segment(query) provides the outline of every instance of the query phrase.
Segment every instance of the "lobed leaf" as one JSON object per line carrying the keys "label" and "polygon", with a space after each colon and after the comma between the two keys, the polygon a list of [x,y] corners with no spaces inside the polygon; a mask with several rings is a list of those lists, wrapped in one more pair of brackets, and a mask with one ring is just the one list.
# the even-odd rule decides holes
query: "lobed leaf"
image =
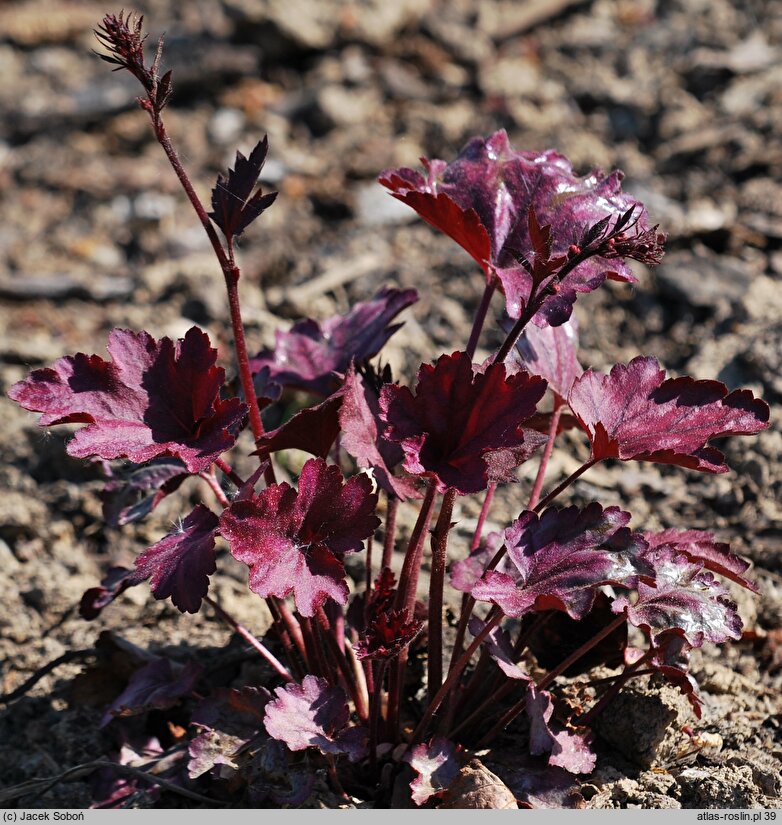
{"label": "lobed leaf", "polygon": [[87,423],[68,444],[68,453],[75,457],[99,456],[104,459],[127,458],[136,463],[143,463],[162,455],[178,457],[192,474],[202,471],[235,443],[237,430],[247,408],[237,399],[222,400],[218,395],[224,380],[224,369],[215,366],[217,353],[211,346],[207,335],[194,327],[176,343],[165,337],[157,341],[147,333],[116,329],[109,334],[108,350],[112,360],[107,362],[95,355],[78,354],[60,359],[50,368],[35,370],[25,379],[12,387],[8,395],[26,409],[42,413],[40,423],[45,426],[63,423]]}
{"label": "lobed leaf", "polygon": [[441,736],[436,736],[428,743],[419,743],[405,754],[404,760],[409,763],[418,775],[410,784],[413,802],[417,805],[423,805],[433,796],[438,796],[446,792],[459,775],[460,765],[456,753],[456,748],[453,743]]}
{"label": "lobed leaf", "polygon": [[755,434],[768,427],[769,407],[746,389],[729,393],[725,385],[716,381],[699,381],[688,377],[667,379],[657,360],[651,357],[637,357],[627,365],[615,365],[608,376],[590,369],[574,382],[568,400],[569,405],[590,438],[593,460],[612,458],[674,464],[711,473],[728,472],[721,451],[707,445],[710,440],[721,436]]}
{"label": "lobed leaf", "polygon": [[346,372],[352,360],[359,363],[376,355],[390,338],[403,324],[390,324],[398,314],[418,300],[416,290],[401,290],[384,287],[371,300],[358,303],[344,316],[335,316],[320,322],[310,319],[297,322],[288,332],[276,332],[276,347],[271,351],[266,350],[250,361],[254,374],[267,367],[272,380],[282,385],[307,390],[327,397],[339,386],[338,375]]}
{"label": "lobed leaf", "polygon": [[[476,137],[469,141],[454,162],[424,160],[426,175],[407,168],[386,170],[378,179],[394,197],[410,206],[431,225],[449,235],[467,251],[483,269],[489,280],[496,274],[505,293],[508,315],[517,319],[528,302],[542,262],[555,258],[559,266],[566,260],[573,244],[586,237],[595,225],[606,222],[591,241],[596,243],[612,221],[618,222],[630,211],[639,233],[646,230],[646,212],[641,204],[621,192],[622,173],[616,171],[607,176],[596,170],[582,178],[575,176],[568,160],[552,150],[542,153],[513,151],[504,129],[485,139]],[[596,253],[579,262],[557,283],[544,300],[537,319],[542,324],[560,325],[570,316],[577,293],[594,290],[608,278],[632,282],[636,280],[629,268],[612,248],[612,259]]]}
{"label": "lobed leaf", "polygon": [[[503,672],[507,676],[511,679],[529,681],[529,675],[518,663],[519,657],[515,655],[510,635],[507,631],[497,625],[484,640],[482,644],[487,653]],[[477,637],[485,626],[485,622],[477,617],[472,617],[469,621],[468,628],[473,637]]]}
{"label": "lobed leaf", "polygon": [[540,327],[535,324],[527,324],[517,343],[517,357],[522,367],[531,374],[540,376],[546,380],[550,389],[563,399],[567,399],[574,382],[583,372],[577,358],[578,342],[578,325],[574,315],[567,322],[555,327],[550,326]]}
{"label": "lobed leaf", "polygon": [[412,474],[428,476],[436,480],[438,490],[454,489],[463,495],[483,490],[492,478],[507,474],[511,465],[518,466],[540,442],[521,427],[524,421],[534,414],[536,405],[545,391],[546,381],[523,372],[508,375],[504,364],[492,364],[482,373],[475,374],[470,356],[462,351],[440,357],[434,366],[423,364],[419,370],[415,396],[408,388],[391,384],[383,387],[380,399],[381,417],[390,426],[384,437],[400,444],[405,455],[404,468]]}
{"label": "lobed leaf", "polygon": [[530,721],[530,752],[534,755],[549,754],[548,761],[549,765],[562,768],[571,773],[590,773],[595,767],[596,757],[590,748],[585,736],[563,726],[552,720],[553,706],[551,695],[548,691],[538,689],[531,681],[527,687],[527,697],[525,711]]}
{"label": "lobed leaf", "polygon": [[216,570],[215,541],[219,519],[214,513],[202,504],[198,504],[192,512],[167,536],[143,552],[135,561],[136,573],[144,579],[151,579],[151,590],[156,599],[161,600],[170,597],[174,605],[182,612],[197,613],[209,586],[209,576]]}
{"label": "lobed leaf", "polygon": [[339,687],[331,687],[326,680],[320,677],[309,675],[304,677],[301,684],[290,684],[276,690],[276,698],[267,704],[263,723],[270,736],[285,743],[290,750],[296,751],[316,746],[324,754],[346,754],[352,763],[367,755],[367,732],[364,728],[349,727],[349,712],[344,691]]}
{"label": "lobed leaf", "polygon": [[342,556],[362,549],[364,539],[371,535],[381,521],[374,515],[377,498],[366,475],[357,475],[345,482],[338,467],[327,465],[323,459],[315,458],[305,464],[300,475],[298,492],[286,483],[272,485],[248,499],[234,502],[221,515],[219,531],[229,542],[232,555],[250,566],[250,589],[262,597],[275,596],[283,598],[292,592],[299,612],[310,617],[329,597],[341,604],[346,604],[348,593]]}

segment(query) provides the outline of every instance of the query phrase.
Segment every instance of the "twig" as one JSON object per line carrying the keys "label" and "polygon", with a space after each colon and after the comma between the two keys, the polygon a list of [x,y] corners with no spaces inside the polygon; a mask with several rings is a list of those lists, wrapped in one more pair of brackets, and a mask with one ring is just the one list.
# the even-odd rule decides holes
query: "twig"
{"label": "twig", "polygon": [[84,659],[96,654],[96,650],[93,648],[68,651],[40,668],[29,677],[24,683],[14,690],[9,693],[0,696],[0,704],[7,704],[21,697],[33,687],[45,676],[61,665],[73,661]]}

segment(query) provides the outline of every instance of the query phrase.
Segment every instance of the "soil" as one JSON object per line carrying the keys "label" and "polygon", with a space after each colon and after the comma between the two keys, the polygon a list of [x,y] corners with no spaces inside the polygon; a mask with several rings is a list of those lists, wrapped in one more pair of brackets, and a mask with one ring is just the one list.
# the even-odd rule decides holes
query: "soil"
{"label": "soil", "polygon": [[[584,173],[594,166],[625,170],[625,189],[643,201],[669,236],[665,261],[656,271],[639,267],[636,287],[612,284],[578,301],[583,364],[603,368],[640,354],[655,354],[670,371],[750,387],[772,406],[772,427],[758,437],[725,441],[731,474],[714,476],[644,464],[602,465],[574,485],[573,502],[595,499],[629,509],[638,528],[708,528],[753,562],[760,598],[736,592],[746,631],[741,643],[698,651],[692,665],[706,704],[699,722],[674,688],[641,682],[623,694],[599,725],[598,768],[558,802],[601,808],[782,807],[782,430],[782,198],[782,5],[764,0],[417,0],[342,2],[333,0],[150,0],[137,4],[155,37],[167,31],[166,66],[174,68],[175,93],[167,125],[204,197],[216,174],[267,132],[271,148],[264,179],[282,194],[241,243],[243,311],[252,348],[273,345],[274,331],[305,315],[322,318],[369,297],[384,283],[419,288],[422,296],[385,352],[397,375],[410,377],[420,362],[465,345],[482,278],[466,255],[386,195],[374,178],[385,166],[417,165],[419,156],[452,158],[467,138],[505,127],[517,149],[558,148]],[[65,353],[102,352],[108,330],[118,325],[179,338],[194,322],[206,328],[230,365],[230,328],[221,280],[210,249],[135,102],[133,82],[94,58],[91,29],[108,9],[92,2],[29,0],[0,6],[0,398],[3,425],[0,434],[0,694],[12,692],[43,665],[73,650],[92,650],[101,631],[112,631],[142,648],[217,663],[232,655],[231,634],[207,609],[190,617],[134,588],[91,624],[75,613],[80,596],[114,565],[129,564],[204,492],[191,480],[142,523],[115,531],[105,526],[101,511],[102,469],[66,456],[67,427],[48,432],[4,397],[12,383]],[[83,776],[3,797],[9,789],[109,755],[116,744],[97,724],[103,709],[73,688],[84,660],[61,664],[0,712],[0,799],[24,807],[85,807],[92,801],[89,780]],[[223,605],[259,634],[268,625],[258,598],[247,590],[243,568],[224,557],[211,587]],[[520,511],[531,478],[522,472],[522,482],[500,496],[490,518],[497,529]],[[481,502],[464,499],[456,510],[455,553],[463,552]],[[573,454],[559,450],[549,469],[551,482],[576,468],[584,445],[574,443]],[[484,763],[500,775],[514,762],[499,749]],[[198,804],[164,792],[157,804]],[[312,804],[339,804],[325,789]],[[478,359],[500,338],[488,332]]]}

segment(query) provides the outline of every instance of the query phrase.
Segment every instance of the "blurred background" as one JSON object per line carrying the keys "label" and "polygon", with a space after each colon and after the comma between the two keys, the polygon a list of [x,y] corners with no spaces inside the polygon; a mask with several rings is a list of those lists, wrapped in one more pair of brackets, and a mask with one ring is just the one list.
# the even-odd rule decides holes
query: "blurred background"
{"label": "blurred background", "polygon": [[[639,266],[637,286],[613,284],[578,300],[583,364],[602,367],[652,353],[670,370],[752,388],[772,405],[772,429],[755,439],[736,439],[726,445],[731,476],[710,477],[640,465],[598,468],[581,483],[579,495],[626,505],[647,528],[676,526],[714,529],[769,571],[766,624],[782,625],[782,489],[780,417],[782,398],[782,4],[773,0],[192,0],[146,0],[133,7],[145,17],[150,57],[159,34],[166,32],[164,67],[174,69],[174,94],[165,121],[199,193],[207,200],[216,175],[268,133],[271,148],[262,179],[281,196],[241,240],[242,298],[251,349],[272,345],[274,332],[302,316],[326,317],[370,296],[384,283],[419,288],[421,296],[387,350],[398,375],[408,381],[420,362],[465,346],[483,276],[453,241],[437,235],[375,183],[384,167],[419,164],[419,156],[453,159],[467,138],[505,128],[517,150],[558,149],[582,172],[619,167],[626,173],[625,189],[643,202],[669,238],[664,263],[653,272]],[[95,2],[33,0],[0,4],[0,390],[67,352],[104,352],[106,333],[115,325],[147,330],[154,335],[180,336],[194,323],[204,326],[232,365],[225,290],[208,242],[136,103],[136,82],[96,58],[92,30],[110,8]],[[99,508],[100,473],[65,456],[62,435],[44,436],[32,416],[1,399],[3,425],[0,434],[0,647],[7,660],[0,682],[8,691],[31,669],[74,644],[91,644],[97,628],[62,616],[112,563],[125,563],[167,529],[176,509],[121,533],[105,529]],[[131,593],[110,621],[166,626],[170,640],[210,638],[203,622]],[[239,574],[220,596],[240,599],[244,585]],[[478,356],[499,339],[489,330]],[[551,472],[568,470],[566,456]]]}

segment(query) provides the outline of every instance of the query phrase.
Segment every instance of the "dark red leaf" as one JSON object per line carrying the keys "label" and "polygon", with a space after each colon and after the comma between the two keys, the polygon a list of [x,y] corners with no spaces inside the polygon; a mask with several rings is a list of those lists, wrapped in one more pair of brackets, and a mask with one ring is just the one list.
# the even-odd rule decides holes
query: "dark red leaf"
{"label": "dark red leaf", "polygon": [[276,192],[264,194],[260,188],[252,194],[261,173],[268,151],[268,140],[265,136],[251,151],[249,158],[237,151],[234,169],[229,169],[227,177],[220,174],[213,190],[211,201],[213,211],[208,214],[228,239],[238,237],[246,227],[273,203],[277,196]]}
{"label": "dark red leaf", "polygon": [[567,401],[591,440],[593,459],[617,458],[623,460],[640,460],[673,464],[713,473],[728,472],[722,452],[706,445],[711,439],[723,436],[756,434],[768,426],[769,408],[747,390],[729,391],[718,381],[698,381],[689,377],[667,379],[657,360],[650,357],[637,357],[626,366],[620,364],[613,367],[609,375],[589,370],[574,382]]}
{"label": "dark red leaf", "polygon": [[482,577],[489,563],[504,542],[504,534],[499,532],[491,532],[486,537],[484,543],[467,557],[452,564],[450,571],[451,579],[451,585],[456,589],[464,593],[469,593]]}
{"label": "dark red leaf", "polygon": [[580,511],[577,507],[547,509],[541,516],[527,510],[504,533],[509,557],[516,569],[512,574],[494,571],[488,572],[471,592],[476,599],[494,602],[509,616],[518,617],[530,612],[551,609],[564,610],[574,619],[583,619],[591,609],[599,586],[607,584],[635,586],[639,576],[651,576],[655,572],[642,556],[648,545],[638,534],[631,533],[626,526],[631,516],[616,507],[603,508],[595,502]]}
{"label": "dark red leaf", "polygon": [[146,579],[136,571],[121,567],[112,567],[101,581],[99,586],[88,589],[82,596],[79,607],[79,613],[85,620],[93,620],[101,613],[103,609],[111,603],[128,588],[142,583]]}
{"label": "dark red leaf", "polygon": [[[496,466],[489,463],[492,453],[526,454],[523,422],[535,412],[535,406],[545,392],[545,381],[522,372],[508,376],[504,364],[492,364],[482,373],[475,374],[470,357],[464,352],[441,356],[434,366],[423,364],[419,370],[415,396],[408,388],[390,384],[383,387],[380,402],[382,418],[390,425],[385,437],[401,444],[405,457],[404,467],[410,473],[434,478],[440,491],[451,487],[463,495],[483,490]],[[493,456],[504,472],[508,469],[507,456]]]}
{"label": "dark red leaf", "polygon": [[389,660],[397,657],[404,649],[408,647],[421,632],[423,628],[423,622],[415,620],[407,621],[407,612],[403,610],[387,610],[381,611],[375,611],[369,622],[366,630],[355,646],[356,654],[358,659],[378,659]]}
{"label": "dark red leaf", "polygon": [[[513,644],[507,631],[497,625],[483,641],[483,646],[488,654],[505,674],[511,679],[529,681],[529,675],[518,663],[518,658],[513,651]],[[468,627],[473,637],[477,637],[486,625],[479,617],[472,617],[469,622]]]}
{"label": "dark red leaf", "polygon": [[655,572],[653,587],[642,582],[638,583],[638,598],[632,603],[625,594],[615,599],[612,610],[616,613],[625,612],[630,623],[642,629],[656,643],[661,634],[674,633],[684,637],[692,647],[699,647],[706,641],[717,643],[740,639],[742,623],[736,611],[736,604],[729,599],[725,590],[709,572],[704,572],[702,564],[691,562],[685,554],[677,554],[673,547],[662,547],[645,554],[645,559],[653,565]]}
{"label": "dark red leaf", "polygon": [[715,541],[714,535],[706,531],[669,529],[658,533],[643,533],[651,549],[669,547],[677,553],[685,555],[691,561],[702,564],[704,568],[727,578],[756,593],[759,592],[757,586],[742,575],[750,566],[750,562],[731,552],[728,544]]}
{"label": "dark red leaf", "polygon": [[405,754],[404,760],[419,774],[410,784],[412,799],[418,806],[422,805],[433,796],[442,795],[458,777],[460,766],[454,744],[441,736],[436,736],[428,743],[420,743]]}
{"label": "dark red leaf", "polygon": [[[504,291],[509,315],[518,318],[530,296],[534,278],[518,258],[539,262],[550,254],[564,263],[572,245],[602,219],[618,220],[631,208],[637,231],[646,230],[646,215],[642,205],[621,192],[621,173],[615,172],[607,176],[596,170],[582,179],[574,175],[570,162],[555,152],[515,152],[503,130],[484,140],[476,137],[468,142],[456,160],[449,164],[439,160],[425,161],[426,176],[407,168],[385,171],[379,181],[398,199],[414,208],[427,222],[449,235],[475,259],[489,278],[496,272]],[[621,259],[608,259],[595,253],[575,266],[546,298],[540,312],[541,323],[560,324],[569,318],[576,293],[595,289],[607,278],[635,282],[632,272]],[[550,251],[543,228],[551,226],[551,246]],[[530,223],[538,243],[530,235]]]}
{"label": "dark red leaf", "polygon": [[298,449],[322,458],[327,457],[340,432],[339,412],[343,401],[343,390],[339,389],[320,404],[303,409],[296,413],[286,422],[274,430],[264,433],[256,442],[258,449],[252,454],[263,456],[285,449]]}
{"label": "dark red leaf", "polygon": [[595,754],[591,750],[585,735],[569,729],[552,720],[553,704],[549,691],[539,690],[532,681],[527,688],[527,698],[525,711],[530,720],[530,751],[533,755],[550,754],[548,758],[549,765],[563,768],[571,773],[590,773],[594,768],[596,760]]}
{"label": "dark red leaf", "polygon": [[378,394],[351,365],[345,378],[342,403],[339,413],[339,421],[342,432],[341,445],[356,461],[359,467],[370,469],[378,485],[388,493],[403,501],[419,497],[415,483],[412,479],[394,477],[392,470],[403,460],[403,452],[400,446],[381,437],[389,426],[381,419]]}
{"label": "dark red leaf", "polygon": [[102,718],[100,726],[106,726],[113,718],[139,715],[153,709],[166,709],[172,707],[183,697],[191,693],[203,670],[202,666],[190,661],[184,666],[175,671],[169,659],[157,658],[134,673],[124,691],[107,709]]}
{"label": "dark red leaf", "polygon": [[209,586],[209,577],[216,569],[214,545],[218,524],[218,517],[203,505],[198,504],[195,508],[174,531],[142,553],[135,561],[137,573],[145,579],[151,578],[151,589],[156,599],[161,600],[170,597],[174,605],[182,612],[197,613]]}
{"label": "dark red leaf", "polygon": [[301,473],[298,492],[285,483],[272,485],[248,500],[236,501],[225,510],[220,520],[220,533],[229,541],[232,555],[250,566],[250,588],[262,597],[275,596],[283,598],[292,592],[298,609],[305,616],[312,616],[328,597],[344,605],[348,594],[342,555],[362,549],[364,539],[371,535],[381,521],[374,515],[377,499],[367,475],[358,475],[345,482],[339,468],[327,465],[323,459],[311,459],[304,466]]}
{"label": "dark red leaf", "polygon": [[116,329],[109,336],[108,348],[112,361],[82,354],[61,358],[50,368],[36,370],[11,388],[8,395],[26,409],[43,413],[39,422],[45,426],[62,423],[87,423],[68,444],[68,453],[75,457],[99,456],[104,459],[127,458],[136,463],[143,463],[163,454],[180,458],[192,474],[202,471],[235,443],[235,432],[247,408],[237,399],[220,400],[219,392],[224,380],[224,369],[215,366],[217,352],[211,346],[207,335],[194,327],[176,343],[165,337],[157,341],[147,333]]}
{"label": "dark red leaf", "polygon": [[276,698],[268,703],[265,714],[265,726],[270,736],[285,743],[290,750],[297,751],[315,746],[325,754],[346,754],[352,763],[361,759],[367,754],[367,732],[364,728],[349,727],[349,712],[344,691],[339,687],[331,687],[324,678],[309,675],[304,677],[301,684],[292,684],[276,689]]}
{"label": "dark red leaf", "polygon": [[398,314],[418,300],[416,290],[401,290],[384,287],[371,300],[358,303],[344,316],[338,315],[320,322],[310,319],[298,322],[287,332],[276,332],[276,345],[273,351],[264,351],[250,361],[253,373],[267,367],[272,379],[282,385],[303,389],[327,396],[339,386],[338,374],[344,373],[352,361],[359,363],[376,355],[402,324],[389,325]]}
{"label": "dark red leaf", "polygon": [[[536,809],[582,809],[586,807],[586,803],[580,791],[580,786],[572,774],[560,768],[540,765],[538,759],[518,757],[514,753],[514,763],[515,769],[509,772],[503,772],[503,778],[519,800],[526,807]],[[520,763],[523,767],[517,767]]]}

